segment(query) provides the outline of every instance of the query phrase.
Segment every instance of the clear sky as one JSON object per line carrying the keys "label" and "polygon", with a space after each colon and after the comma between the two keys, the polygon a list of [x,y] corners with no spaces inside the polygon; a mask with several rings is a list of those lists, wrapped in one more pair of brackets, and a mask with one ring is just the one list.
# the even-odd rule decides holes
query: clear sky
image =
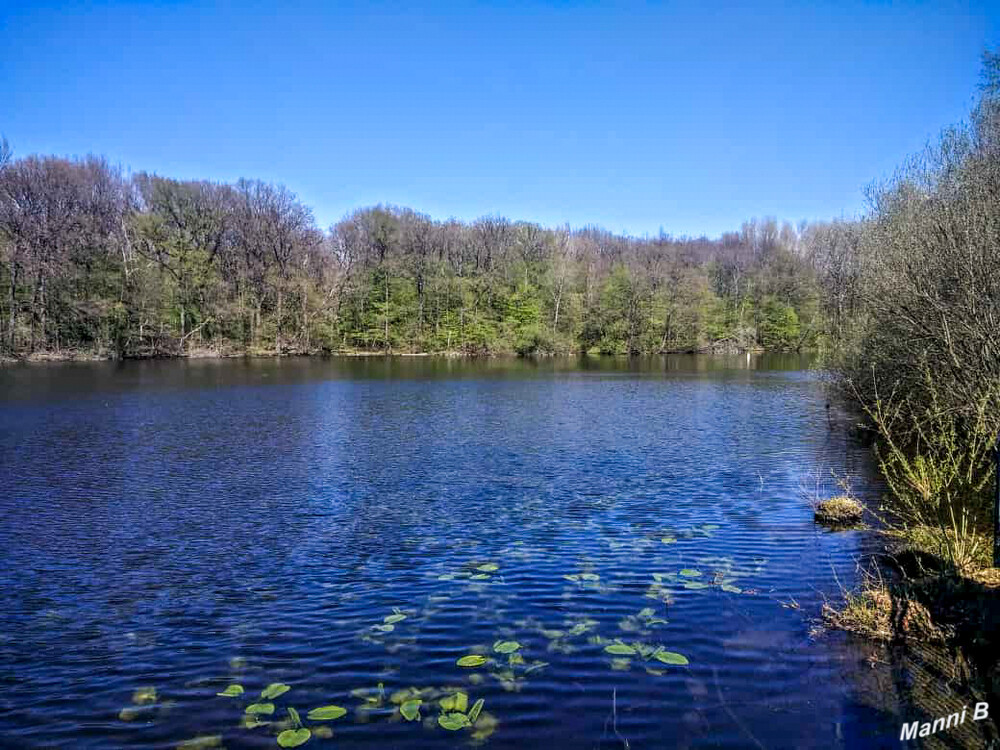
{"label": "clear sky", "polygon": [[714,236],[756,214],[798,220],[853,214],[863,206],[862,188],[967,113],[977,88],[981,50],[1000,43],[1000,3],[661,3],[302,3],[172,2],[16,3],[0,0],[0,128],[18,155],[100,153],[131,170],[225,181],[244,176],[283,182],[309,205],[324,228],[355,207],[385,202],[412,207],[438,218],[471,218],[492,213],[554,225],[599,224],[616,231]]}

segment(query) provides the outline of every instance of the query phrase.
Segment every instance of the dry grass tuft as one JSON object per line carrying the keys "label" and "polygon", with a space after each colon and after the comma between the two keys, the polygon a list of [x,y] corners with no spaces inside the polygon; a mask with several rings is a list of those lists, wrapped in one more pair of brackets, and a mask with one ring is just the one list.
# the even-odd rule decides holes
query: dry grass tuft
{"label": "dry grass tuft", "polygon": [[815,520],[826,525],[848,525],[860,522],[864,514],[864,505],[846,495],[842,495],[818,503],[815,507]]}

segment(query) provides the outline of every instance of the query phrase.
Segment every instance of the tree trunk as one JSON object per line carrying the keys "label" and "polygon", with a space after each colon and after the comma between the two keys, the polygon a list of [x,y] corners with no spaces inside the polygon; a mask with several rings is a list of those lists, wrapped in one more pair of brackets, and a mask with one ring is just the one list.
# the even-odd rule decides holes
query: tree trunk
{"label": "tree trunk", "polygon": [[384,325],[384,338],[386,350],[391,351],[389,336],[389,275],[386,271],[385,278],[385,302]]}
{"label": "tree trunk", "polygon": [[16,294],[17,265],[12,259],[9,292],[10,313],[9,324],[9,346],[11,354],[14,354],[16,341],[16,323],[17,317]]}
{"label": "tree trunk", "polygon": [[307,352],[310,348],[310,339],[308,325],[308,286],[304,277],[302,285],[302,326],[304,346]]}
{"label": "tree trunk", "polygon": [[277,292],[277,316],[276,339],[276,350],[280,355],[282,348],[282,323],[283,291],[279,283],[279,286]]}

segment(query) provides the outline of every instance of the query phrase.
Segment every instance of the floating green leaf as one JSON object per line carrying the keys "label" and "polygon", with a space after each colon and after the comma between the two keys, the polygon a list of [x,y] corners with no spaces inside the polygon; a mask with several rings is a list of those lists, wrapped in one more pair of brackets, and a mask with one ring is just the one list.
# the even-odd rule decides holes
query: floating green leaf
{"label": "floating green leaf", "polygon": [[479,716],[484,704],[484,699],[480,698],[473,705],[468,714],[468,718],[471,724],[475,724]]}
{"label": "floating green leaf", "polygon": [[601,578],[599,575],[592,573],[583,573],[579,576],[581,580],[588,581],[597,581]]}
{"label": "floating green leaf", "polygon": [[306,743],[311,738],[312,732],[307,728],[301,727],[297,729],[288,729],[281,732],[277,737],[278,745],[284,748],[291,748],[298,747]]}
{"label": "floating green leaf", "polygon": [[463,713],[452,712],[441,714],[438,718],[438,722],[441,727],[453,731],[459,730],[471,726],[469,718]]}
{"label": "floating green leaf", "polygon": [[385,623],[387,624],[382,624],[373,626],[374,630],[385,633],[392,632],[394,629],[394,625],[390,623]]}
{"label": "floating green leaf", "polygon": [[268,700],[278,697],[290,690],[290,686],[283,683],[270,683],[261,693],[261,698]]}
{"label": "floating green leaf", "polygon": [[293,707],[288,707],[287,710],[290,719],[294,727],[301,727],[302,725],[301,718],[297,710]]}
{"label": "floating green leaf", "polygon": [[247,706],[245,709],[245,714],[264,715],[271,715],[274,713],[275,707],[273,703],[255,703]]}
{"label": "floating green leaf", "polygon": [[242,686],[238,684],[231,684],[223,691],[215,694],[222,697],[237,697],[243,694],[244,690]]}
{"label": "floating green leaf", "polygon": [[549,663],[542,661],[535,661],[528,667],[524,670],[524,674],[526,675],[531,673],[545,668]]}
{"label": "floating green leaf", "polygon": [[496,652],[503,654],[509,654],[521,649],[521,644],[516,641],[497,641],[493,647]]}
{"label": "floating green leaf", "polygon": [[459,658],[456,662],[458,666],[470,668],[482,666],[487,660],[485,656],[477,654],[471,654]]}
{"label": "floating green leaf", "polygon": [[221,747],[222,739],[222,735],[208,735],[198,737],[182,742],[177,746],[177,750],[207,750],[210,748],[217,748]]}
{"label": "floating green leaf", "polygon": [[132,702],[137,705],[145,705],[155,703],[157,700],[157,693],[155,687],[149,686],[139,688],[132,694]]}
{"label": "floating green leaf", "polygon": [[563,576],[564,579],[574,582],[578,582],[580,580],[580,576],[575,574],[568,574]]}
{"label": "floating green leaf", "polygon": [[670,536],[665,536],[660,540],[664,544],[672,544],[677,542],[676,537]]}
{"label": "floating green leaf", "polygon": [[446,712],[459,712],[464,713],[468,706],[468,695],[460,691],[444,698],[439,701],[441,708]]}
{"label": "floating green leaf", "polygon": [[421,699],[411,699],[402,703],[400,707],[400,712],[404,719],[408,721],[414,721],[420,718],[419,710],[422,703]]}
{"label": "floating green leaf", "polygon": [[478,573],[471,576],[469,580],[487,580],[491,577],[487,574],[483,573]]}
{"label": "floating green leaf", "polygon": [[476,571],[477,570],[484,573],[491,573],[496,571],[499,569],[499,565],[492,563],[486,563],[476,567]]}
{"label": "floating green leaf", "polygon": [[631,646],[619,641],[606,646],[604,649],[605,652],[615,655],[630,656],[636,654],[636,650]]}
{"label": "floating green leaf", "polygon": [[347,714],[347,710],[341,706],[333,705],[327,705],[310,710],[307,714],[308,719],[316,721],[329,721],[339,719]]}
{"label": "floating green leaf", "polygon": [[384,623],[387,624],[392,625],[407,619],[407,615],[400,613],[395,613],[384,617]]}
{"label": "floating green leaf", "polygon": [[689,660],[684,656],[676,652],[664,651],[657,651],[654,656],[656,659],[665,664],[683,666],[689,664]]}
{"label": "floating green leaf", "polygon": [[722,590],[731,593],[738,594],[742,593],[742,589],[736,586],[729,584],[723,584],[721,587]]}
{"label": "floating green leaf", "polygon": [[702,589],[709,588],[709,584],[704,583],[700,582],[690,581],[684,584],[685,589]]}
{"label": "floating green leaf", "polygon": [[701,577],[702,575],[701,571],[694,569],[686,569],[688,568],[680,570],[680,576],[695,578],[693,577]]}

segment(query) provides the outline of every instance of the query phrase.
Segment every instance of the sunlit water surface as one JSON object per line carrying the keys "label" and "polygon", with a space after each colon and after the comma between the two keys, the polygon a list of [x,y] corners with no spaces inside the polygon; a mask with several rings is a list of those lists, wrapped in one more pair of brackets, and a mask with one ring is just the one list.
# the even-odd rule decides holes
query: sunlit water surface
{"label": "sunlit water surface", "polygon": [[[305,747],[398,748],[590,748],[895,746],[898,719],[858,698],[856,676],[869,667],[843,636],[810,637],[823,601],[856,580],[855,560],[867,544],[864,532],[830,532],[815,525],[805,491],[831,492],[830,472],[867,474],[866,450],[853,443],[836,408],[829,419],[821,379],[798,357],[673,357],[642,360],[471,361],[439,359],[242,360],[34,366],[0,369],[0,687],[0,736],[5,747],[170,748],[195,737],[220,735],[224,746],[275,748],[279,724],[240,728],[245,709],[270,682],[291,686],[259,720],[284,721],[293,706],[313,733]],[[449,730],[439,726],[440,701],[458,690],[485,702],[476,727]],[[420,720],[403,721],[397,708],[407,688],[421,689]],[[346,716],[326,723],[306,719],[309,709],[332,704],[347,708]],[[457,660],[473,653],[487,657],[482,666],[460,667]],[[494,651],[497,641],[516,641],[515,657]],[[245,688],[240,697],[216,696],[232,683]],[[687,666],[662,662],[666,651],[684,656]]]}

